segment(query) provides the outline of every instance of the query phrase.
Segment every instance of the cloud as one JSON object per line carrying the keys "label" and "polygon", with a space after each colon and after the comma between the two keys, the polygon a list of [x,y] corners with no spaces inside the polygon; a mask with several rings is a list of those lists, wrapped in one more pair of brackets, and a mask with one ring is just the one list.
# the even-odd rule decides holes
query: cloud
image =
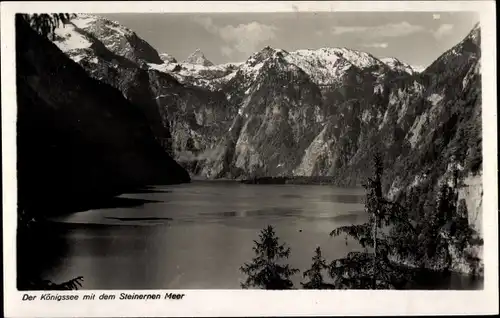
{"label": "cloud", "polygon": [[234,50],[230,47],[226,46],[222,46],[224,47],[221,47],[221,52],[224,56],[229,57],[231,57],[234,52]]}
{"label": "cloud", "polygon": [[314,34],[321,37],[322,36],[324,36],[324,31],[322,30],[317,30],[313,33],[316,33]]}
{"label": "cloud", "polygon": [[439,28],[433,33],[435,38],[437,39],[441,39],[446,36],[453,32],[454,25],[450,24],[441,24]]}
{"label": "cloud", "polygon": [[259,23],[255,21],[247,24],[241,24],[237,26],[228,25],[219,29],[219,34],[224,41],[235,44],[235,49],[240,52],[249,54],[254,52],[257,50],[260,43],[270,40],[276,37],[277,28],[273,26]]}
{"label": "cloud", "polygon": [[399,23],[391,23],[383,25],[366,27],[364,26],[349,26],[347,27],[343,26],[333,27],[331,31],[335,35],[339,35],[351,33],[361,33],[365,36],[374,38],[381,37],[400,37],[410,35],[416,33],[425,31],[424,27],[419,25],[414,25],[404,21]]}
{"label": "cloud", "polygon": [[218,36],[225,41],[228,45],[222,48],[221,47],[221,52],[225,55],[233,54],[235,50],[242,53],[250,54],[258,50],[260,44],[275,38],[277,29],[275,26],[271,25],[262,24],[255,21],[245,24],[240,24],[236,26],[230,25],[222,26],[217,26],[210,17],[198,17],[193,20],[203,27],[209,32]]}
{"label": "cloud", "polygon": [[372,48],[384,48],[384,49],[388,47],[389,46],[387,42],[386,44],[385,42],[383,43],[371,43],[362,45],[365,47]]}
{"label": "cloud", "polygon": [[213,22],[212,18],[208,17],[195,17],[194,16],[193,21],[197,23],[203,27],[208,31],[215,34],[218,32],[218,28],[217,27]]}

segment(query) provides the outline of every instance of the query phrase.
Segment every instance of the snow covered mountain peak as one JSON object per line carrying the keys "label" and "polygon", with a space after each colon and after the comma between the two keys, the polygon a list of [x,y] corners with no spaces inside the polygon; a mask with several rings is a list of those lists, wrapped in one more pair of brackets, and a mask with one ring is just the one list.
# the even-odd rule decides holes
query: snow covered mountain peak
{"label": "snow covered mountain peak", "polygon": [[414,73],[420,73],[424,72],[424,71],[426,68],[426,66],[420,65],[411,65],[412,70],[413,68]]}
{"label": "snow covered mountain peak", "polygon": [[345,48],[320,48],[318,49],[302,49],[289,53],[285,58],[288,62],[297,66],[307,73],[316,84],[321,85],[329,85],[334,83],[345,76],[349,70],[354,68],[360,70],[373,69],[377,70],[384,67],[384,64],[370,54]]}
{"label": "snow covered mountain peak", "polygon": [[[114,21],[112,21],[100,16],[89,14],[78,14],[75,18],[71,19],[67,24],[58,26],[55,30],[55,36],[54,43],[64,52],[69,54],[73,59],[77,61],[92,54],[97,55],[97,50],[103,51],[103,47],[110,52],[117,55],[139,64],[146,63],[162,63],[157,51],[130,29]],[[86,51],[90,50],[94,52],[83,52],[82,49]]]}
{"label": "snow covered mountain peak", "polygon": [[391,68],[394,71],[399,72],[403,72],[407,73],[411,75],[415,73],[415,71],[410,65],[400,61],[400,60],[394,57],[385,57],[387,58],[382,58],[381,61]]}
{"label": "snow covered mountain peak", "polygon": [[274,58],[282,58],[288,54],[289,53],[284,50],[280,49],[276,49],[269,46],[265,46],[262,50],[255,53],[250,56],[245,63],[246,64],[251,67],[254,67],[265,62],[266,60]]}
{"label": "snow covered mountain peak", "polygon": [[212,62],[207,59],[202,51],[198,48],[191,54],[188,57],[184,62],[184,63],[191,64],[206,66],[210,66],[214,65]]}

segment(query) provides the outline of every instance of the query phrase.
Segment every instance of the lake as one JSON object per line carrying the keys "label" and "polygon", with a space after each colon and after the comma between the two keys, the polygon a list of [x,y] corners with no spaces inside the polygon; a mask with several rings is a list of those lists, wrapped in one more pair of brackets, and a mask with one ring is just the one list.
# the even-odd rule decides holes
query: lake
{"label": "lake", "polygon": [[[364,189],[314,185],[247,185],[232,181],[194,181],[189,184],[150,187],[147,191],[122,195],[106,207],[72,214],[51,219],[58,224],[46,235],[44,243],[38,242],[51,250],[39,266],[44,279],[60,282],[79,276],[84,276],[83,289],[228,289],[239,288],[245,277],[239,272],[239,267],[253,258],[253,240],[257,240],[259,231],[268,225],[273,225],[280,240],[291,247],[290,265],[303,271],[309,268],[315,248],[320,246],[326,259],[330,260],[344,256],[347,252],[360,249],[355,242],[342,237],[330,238],[329,232],[339,226],[365,222],[367,218],[363,210]],[[438,288],[474,288],[460,277],[451,282],[441,282]],[[298,288],[302,279],[301,273],[294,276],[294,283]]]}

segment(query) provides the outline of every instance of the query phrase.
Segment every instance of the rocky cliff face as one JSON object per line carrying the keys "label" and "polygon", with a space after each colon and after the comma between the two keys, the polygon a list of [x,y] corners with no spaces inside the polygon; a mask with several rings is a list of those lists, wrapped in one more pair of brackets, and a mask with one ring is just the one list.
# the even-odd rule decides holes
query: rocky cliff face
{"label": "rocky cliff face", "polygon": [[406,121],[409,128],[402,126],[405,131],[404,140],[408,142],[412,155],[396,157],[394,171],[401,172],[398,178],[393,174],[393,187],[400,188],[421,182],[426,179],[438,180],[449,174],[449,167],[451,163],[457,163],[464,176],[480,174],[482,169],[481,81],[480,68],[480,30],[477,25],[464,40],[446,52],[425,70],[417,79],[421,84],[423,88],[421,95],[409,107],[406,111]]}
{"label": "rocky cliff face", "polygon": [[84,205],[131,188],[148,184],[163,184],[189,182],[189,174],[169,157],[156,141],[143,111],[123,97],[119,91],[102,82],[90,78],[84,69],[71,60],[49,41],[35,33],[21,18],[16,18],[16,30],[18,118],[17,127],[19,205],[22,210],[37,213],[49,214]]}

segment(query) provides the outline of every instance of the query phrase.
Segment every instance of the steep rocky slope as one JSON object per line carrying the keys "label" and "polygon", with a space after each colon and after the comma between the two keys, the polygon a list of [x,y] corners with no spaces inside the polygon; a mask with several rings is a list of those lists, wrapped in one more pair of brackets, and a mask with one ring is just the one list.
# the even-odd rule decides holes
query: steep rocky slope
{"label": "steep rocky slope", "polygon": [[481,95],[480,54],[480,29],[477,25],[464,40],[446,52],[427,68],[418,78],[424,88],[415,102],[409,103],[402,120],[400,126],[405,132],[405,142],[404,147],[411,150],[411,155],[396,157],[394,169],[399,174],[393,178],[395,187],[400,188],[420,182],[430,177],[434,181],[443,176],[449,169],[450,164],[457,164],[464,174],[475,174],[481,172],[482,164]]}
{"label": "steep rocky slope", "polygon": [[65,56],[54,44],[35,33],[21,18],[16,17],[16,46],[18,111],[17,134],[18,168],[18,188],[20,209],[26,212],[48,214],[83,206],[131,188],[148,184],[169,184],[189,181],[189,174],[170,158],[156,141],[143,112],[122,96],[120,92],[106,84],[90,78],[85,70]]}

